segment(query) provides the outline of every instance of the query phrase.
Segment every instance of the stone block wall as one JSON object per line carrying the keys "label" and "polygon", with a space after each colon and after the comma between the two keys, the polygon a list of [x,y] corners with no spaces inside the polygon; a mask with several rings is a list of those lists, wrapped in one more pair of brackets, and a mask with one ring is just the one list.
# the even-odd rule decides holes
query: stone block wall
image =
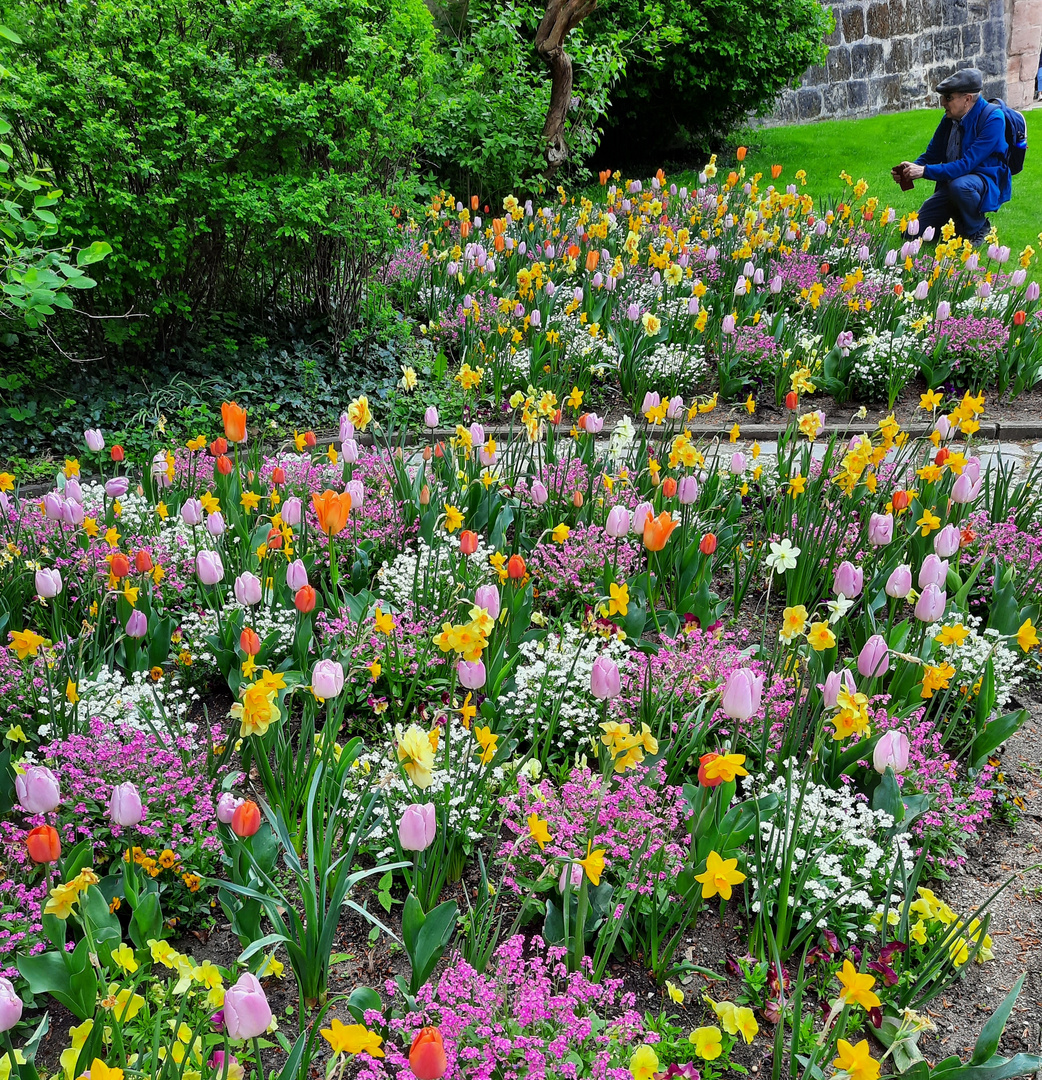
{"label": "stone block wall", "polygon": [[1022,109],[1032,100],[1036,85],[1036,77],[1042,45],[1042,0],[1007,0],[1009,25],[1010,29],[1007,71],[1007,87],[1006,98],[1015,108]]}
{"label": "stone block wall", "polygon": [[[827,40],[828,52],[825,64],[808,69],[799,87],[782,92],[770,123],[783,123],[859,115],[937,105],[934,85],[959,68],[978,67],[984,75],[984,94],[989,97],[1005,96],[1008,65],[1008,6],[1022,5],[1042,22],[1042,0],[840,0],[832,5],[837,26]],[[1018,68],[1029,63],[1026,58],[1018,62]],[[1037,69],[1038,49],[1036,45],[1034,63]]]}

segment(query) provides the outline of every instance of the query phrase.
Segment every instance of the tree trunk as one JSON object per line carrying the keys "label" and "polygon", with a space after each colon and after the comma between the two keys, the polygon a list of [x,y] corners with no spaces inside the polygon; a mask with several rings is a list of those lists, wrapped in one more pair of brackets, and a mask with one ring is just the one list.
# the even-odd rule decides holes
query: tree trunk
{"label": "tree trunk", "polygon": [[542,134],[546,144],[546,158],[550,176],[568,158],[568,147],[564,135],[565,124],[572,96],[573,78],[572,61],[564,50],[563,45],[568,33],[596,8],[598,0],[547,0],[546,9],[537,31],[535,42],[536,50],[549,65],[551,76],[551,97]]}

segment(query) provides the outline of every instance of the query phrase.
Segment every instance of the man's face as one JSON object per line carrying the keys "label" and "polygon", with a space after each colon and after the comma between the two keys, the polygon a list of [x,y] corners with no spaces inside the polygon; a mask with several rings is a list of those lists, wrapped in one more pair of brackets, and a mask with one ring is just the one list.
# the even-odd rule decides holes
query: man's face
{"label": "man's face", "polygon": [[949,93],[940,95],[940,101],[947,117],[953,120],[959,120],[967,114],[974,102],[974,95],[967,93]]}

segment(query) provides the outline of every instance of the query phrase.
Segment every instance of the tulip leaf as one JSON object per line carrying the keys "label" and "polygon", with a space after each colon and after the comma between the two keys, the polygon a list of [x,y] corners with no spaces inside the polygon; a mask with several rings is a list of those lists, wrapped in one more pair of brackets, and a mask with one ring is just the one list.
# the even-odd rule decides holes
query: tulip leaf
{"label": "tulip leaf", "polygon": [[1026,977],[1026,972],[1019,977],[1014,986],[986,1022],[976,1042],[970,1065],[979,1066],[990,1062],[997,1050],[1000,1039],[1014,1004],[1020,992]]}
{"label": "tulip leaf", "polygon": [[378,992],[369,987],[361,986],[353,990],[347,1001],[347,1008],[357,1023],[365,1023],[364,1014],[368,1011],[383,1011],[383,1004]]}
{"label": "tulip leaf", "polygon": [[873,795],[872,805],[874,810],[882,811],[890,815],[896,823],[903,820],[905,811],[904,805],[901,799],[900,791],[893,768],[888,765]]}
{"label": "tulip leaf", "polygon": [[985,764],[990,754],[1016,733],[1027,719],[1027,710],[1021,709],[1004,715],[989,722],[979,734],[972,740],[973,755],[972,762],[974,768],[980,768]]}

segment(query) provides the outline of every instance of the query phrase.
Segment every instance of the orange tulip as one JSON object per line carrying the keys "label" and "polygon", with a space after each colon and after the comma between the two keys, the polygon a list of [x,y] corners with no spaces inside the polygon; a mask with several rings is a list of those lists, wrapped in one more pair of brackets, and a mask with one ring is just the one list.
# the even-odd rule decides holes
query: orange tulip
{"label": "orange tulip", "polygon": [[419,503],[424,506],[428,505],[430,501],[430,488],[425,484],[421,489],[419,496]]}
{"label": "orange tulip", "polygon": [[286,473],[284,468],[280,466],[276,466],[272,471],[271,478],[273,485],[282,485],[286,483]]}
{"label": "orange tulip", "polygon": [[55,863],[61,856],[61,844],[59,835],[54,827],[46,824],[32,829],[27,835],[26,841],[30,858],[36,863]]}
{"label": "orange tulip", "polygon": [[222,416],[226,438],[232,443],[240,443],[246,440],[246,411],[234,402],[224,402],[222,406]]}
{"label": "orange tulip", "polygon": [[139,550],[135,555],[135,568],[138,573],[150,573],[153,569],[153,561],[149,552],[145,550]]}
{"label": "orange tulip", "polygon": [[580,248],[575,244],[573,243],[568,246],[567,251],[568,257],[573,259],[578,257],[580,253]]}
{"label": "orange tulip", "polygon": [[231,822],[231,829],[237,836],[244,839],[253,835],[260,829],[261,817],[258,805],[253,800],[247,800],[239,805],[234,811]]}
{"label": "orange tulip", "polygon": [[677,491],[677,481],[672,477],[667,477],[662,484],[662,489],[664,497],[671,498],[675,496]]}
{"label": "orange tulip", "polygon": [[949,457],[951,452],[948,448],[943,447],[937,451],[934,460],[935,465],[942,466]]}
{"label": "orange tulip", "polygon": [[782,164],[772,164],[771,169],[771,175],[773,179],[777,179],[780,175],[782,171]]}
{"label": "orange tulip", "polygon": [[493,244],[495,251],[502,252],[505,248],[505,237],[502,235],[495,235],[493,239]]}
{"label": "orange tulip", "polygon": [[1019,326],[1025,325],[1026,317],[1026,312],[1023,310],[1018,310],[1014,313],[1013,320],[1014,325]]}
{"label": "orange tulip", "polygon": [[468,221],[462,221],[460,228],[460,233],[461,239],[465,239],[469,236],[471,229],[471,223]]}
{"label": "orange tulip", "polygon": [[120,444],[115,444],[110,451],[110,457],[113,462],[122,462],[126,456],[123,448]]}
{"label": "orange tulip", "polygon": [[222,454],[217,457],[215,464],[217,471],[222,475],[229,475],[233,470],[233,464],[230,458],[226,455]]}
{"label": "orange tulip", "polygon": [[608,180],[611,176],[611,170],[604,170],[599,172],[599,181],[601,186],[605,186]]}
{"label": "orange tulip", "polygon": [[504,235],[506,230],[506,225],[507,223],[505,218],[497,218],[492,221],[493,233],[497,236]]}
{"label": "orange tulip", "polygon": [[261,646],[261,642],[257,633],[252,629],[248,627],[243,629],[240,636],[240,646],[243,652],[251,656],[256,656],[260,652]]}
{"label": "orange tulip", "polygon": [[519,580],[525,577],[526,571],[526,565],[522,556],[515,554],[510,557],[507,564],[507,573],[509,578],[513,580]]}
{"label": "orange tulip", "polygon": [[669,537],[678,524],[667,511],[662,511],[656,519],[649,514],[645,522],[643,536],[644,546],[650,551],[662,551]]}
{"label": "orange tulip", "polygon": [[346,526],[351,506],[351,497],[349,493],[336,493],[331,490],[327,490],[320,495],[313,492],[312,499],[321,531],[328,536],[339,534]]}
{"label": "orange tulip", "polygon": [[479,204],[479,195],[472,195],[470,199],[470,205],[472,211],[477,211]]}
{"label": "orange tulip", "polygon": [[219,437],[209,444],[210,453],[214,458],[227,453],[228,447],[228,443],[225,438]]}
{"label": "orange tulip", "polygon": [[578,508],[576,509],[583,507],[584,499],[583,493],[579,490],[574,490],[572,498],[573,507]]}
{"label": "orange tulip", "polygon": [[798,394],[794,391],[789,391],[785,397],[785,407],[789,410],[795,410],[798,405]]}
{"label": "orange tulip", "polygon": [[713,788],[723,783],[723,778],[719,777],[715,779],[711,779],[706,776],[706,766],[721,755],[714,752],[710,752],[701,756],[699,760],[698,780],[700,784],[706,787]]}
{"label": "orange tulip", "polygon": [[424,1027],[415,1036],[410,1049],[409,1063],[416,1080],[439,1080],[447,1070],[447,1059],[442,1038],[438,1029],[434,1027]]}
{"label": "orange tulip", "polygon": [[477,550],[478,542],[478,537],[477,533],[471,530],[463,530],[460,535],[460,546],[461,552],[465,555],[471,555]]}
{"label": "orange tulip", "polygon": [[129,561],[125,555],[118,553],[111,558],[110,567],[113,576],[117,578],[123,578],[128,576],[130,572],[130,566]]}
{"label": "orange tulip", "polygon": [[317,596],[316,591],[311,585],[303,585],[296,593],[294,599],[294,606],[303,614],[307,614],[315,609]]}
{"label": "orange tulip", "polygon": [[911,499],[910,492],[899,489],[894,491],[892,498],[892,505],[894,509],[899,511],[905,509],[909,506]]}
{"label": "orange tulip", "polygon": [[737,172],[733,171],[728,172],[727,181],[728,185],[732,187],[737,184],[739,178]]}
{"label": "orange tulip", "polygon": [[272,528],[269,532],[265,542],[268,548],[272,550],[282,549],[283,543],[283,535],[278,529]]}
{"label": "orange tulip", "polygon": [[317,438],[314,431],[307,431],[304,436],[305,445],[309,448],[314,448],[317,444]]}
{"label": "orange tulip", "polygon": [[700,552],[705,555],[711,555],[717,550],[717,538],[715,534],[710,532],[704,535],[701,540],[699,546]]}
{"label": "orange tulip", "polygon": [[741,162],[745,160],[747,153],[747,147],[743,146],[738,146],[736,153],[736,157],[739,162]]}
{"label": "orange tulip", "polygon": [[600,256],[600,252],[597,250],[592,250],[587,253],[585,263],[587,271],[591,273],[595,271],[599,262]]}

